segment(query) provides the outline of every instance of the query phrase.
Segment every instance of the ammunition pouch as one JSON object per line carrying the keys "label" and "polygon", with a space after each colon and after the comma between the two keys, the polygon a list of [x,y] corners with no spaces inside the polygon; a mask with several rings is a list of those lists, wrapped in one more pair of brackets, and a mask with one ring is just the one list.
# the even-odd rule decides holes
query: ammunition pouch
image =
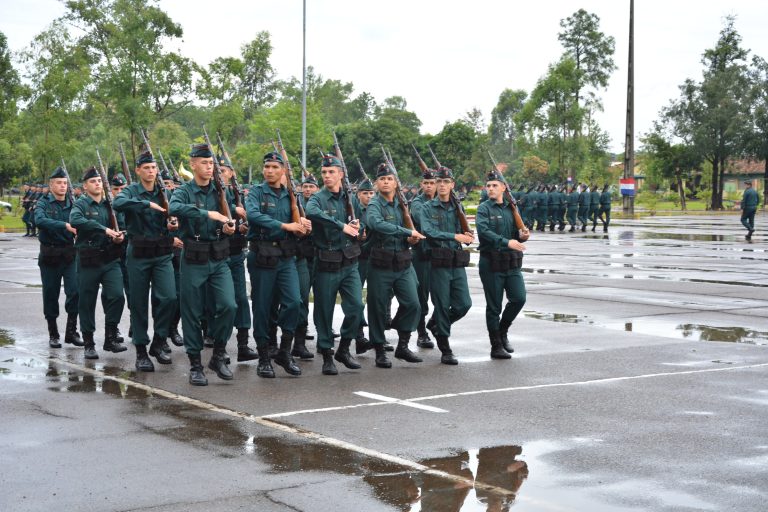
{"label": "ammunition pouch", "polygon": [[173,249],[173,237],[151,237],[135,236],[131,239],[132,257],[143,259],[164,256],[172,253]]}
{"label": "ammunition pouch", "polygon": [[362,252],[360,246],[357,244],[353,244],[341,249],[344,256],[345,261],[349,261],[351,264],[357,261]]}
{"label": "ammunition pouch", "polygon": [[254,253],[254,262],[257,267],[268,269],[275,269],[283,256],[283,251],[278,242],[251,242],[249,245],[250,250]]}
{"label": "ammunition pouch", "polygon": [[315,256],[315,248],[313,243],[310,238],[303,238],[297,241],[297,257],[306,259],[311,262]]}
{"label": "ammunition pouch", "polygon": [[229,256],[235,256],[241,254],[247,245],[247,238],[240,236],[234,236],[229,238]]}
{"label": "ammunition pouch", "polygon": [[411,266],[413,256],[410,249],[406,249],[394,253],[395,259],[394,257],[393,270],[396,271],[400,271],[405,270]]}
{"label": "ammunition pouch", "polygon": [[522,268],[523,253],[516,251],[512,252],[492,251],[488,251],[481,254],[488,257],[490,262],[490,268],[492,272],[505,272],[509,270]]}
{"label": "ammunition pouch", "polygon": [[394,251],[380,248],[373,248],[370,253],[370,264],[375,268],[387,270],[393,270],[394,255]]}
{"label": "ammunition pouch", "polygon": [[427,248],[423,248],[421,249],[414,249],[414,251],[418,256],[419,261],[422,261],[427,262],[432,261],[432,252],[434,249]]}
{"label": "ammunition pouch", "polygon": [[230,241],[226,238],[221,240],[210,242],[210,256],[212,260],[217,261],[221,261],[229,258],[230,254]]}
{"label": "ammunition pouch", "polygon": [[101,248],[95,247],[83,247],[78,249],[78,254],[81,267],[88,268],[100,267],[103,263],[103,252]]}
{"label": "ammunition pouch", "polygon": [[298,249],[298,245],[297,240],[291,238],[287,239],[284,239],[277,242],[282,252],[283,257],[289,258],[296,256]]}
{"label": "ammunition pouch", "polygon": [[320,272],[336,272],[341,269],[344,257],[342,251],[324,250],[318,250],[317,255],[316,270]]}
{"label": "ammunition pouch", "polygon": [[51,266],[68,265],[74,261],[76,254],[76,250],[73,245],[61,246],[52,246],[40,245],[40,254],[39,261],[45,266]]}
{"label": "ammunition pouch", "polygon": [[470,262],[470,253],[461,249],[452,251],[454,252],[454,258],[453,263],[454,267],[459,268],[468,267]]}
{"label": "ammunition pouch", "polygon": [[186,263],[196,265],[208,263],[210,254],[210,246],[209,242],[203,242],[192,240],[185,240],[183,252],[184,260]]}
{"label": "ammunition pouch", "polygon": [[431,263],[433,268],[452,268],[454,260],[454,251],[449,248],[437,247],[431,249]]}

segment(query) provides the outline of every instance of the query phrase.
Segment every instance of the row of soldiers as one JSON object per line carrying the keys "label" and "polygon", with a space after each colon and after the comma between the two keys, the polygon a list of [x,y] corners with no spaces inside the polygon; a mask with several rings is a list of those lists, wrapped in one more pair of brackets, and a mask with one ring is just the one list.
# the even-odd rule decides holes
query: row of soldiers
{"label": "row of soldiers", "polygon": [[[121,176],[113,179],[111,192],[104,189],[104,173],[90,167],[82,177],[84,194],[74,202],[67,192],[68,175],[60,167],[50,176],[50,193],[39,200],[35,215],[41,234],[40,266],[43,283],[44,309],[51,347],[61,347],[57,325],[59,292],[63,279],[68,319],[64,342],[84,347],[85,359],[98,359],[94,337],[98,288],[105,315],[104,351],[127,351],[117,327],[128,296],[131,337],[138,371],[155,371],[152,358],[160,364],[171,364],[169,340],[184,347],[190,361],[189,383],[207,385],[201,355],[207,337],[214,347],[208,368],[227,381],[233,378],[226,346],[234,328],[237,332],[237,361],[257,360],[257,376],[274,378],[273,362],[292,376],[302,374],[294,358],[309,360],[315,357],[306,347],[310,288],[314,296],[313,317],[324,375],[337,375],[336,361],[353,370],[362,367],[353,354],[375,351],[375,367],[391,368],[388,350],[398,359],[415,364],[423,360],[408,347],[413,330],[418,331],[418,347],[434,347],[427,330],[434,336],[444,364],[458,364],[450,345],[451,328],[471,307],[465,268],[469,263],[469,253],[461,248],[476,239],[459,221],[460,202],[451,200],[455,182],[451,168],[424,169],[421,194],[406,207],[392,160],[379,164],[374,181],[363,180],[352,197],[341,152],[325,154],[321,160],[322,188],[308,175],[299,196],[288,184],[287,155],[272,151],[263,157],[263,183],[252,186],[244,199],[233,182],[234,168],[224,152],[216,158],[210,143],[193,145],[189,156],[193,179],[180,186],[157,179],[158,168],[151,151],[144,151],[136,161],[134,184],[126,186]],[[521,272],[523,244],[528,235],[508,194],[503,177],[495,170],[487,176],[488,199],[478,207],[476,226],[480,242],[480,275],[486,295],[486,320],[493,359],[509,359],[512,351],[507,331],[525,303],[525,288]],[[344,317],[337,346],[332,325],[338,296]],[[398,331],[397,347],[389,346],[384,333],[389,328]],[[246,290],[245,267],[251,279],[250,303]],[[367,283],[367,322],[364,314],[363,287]],[[251,327],[257,351],[248,347]],[[392,299],[397,298],[397,313],[390,315]],[[428,296],[434,312],[427,322]],[[120,214],[118,230],[109,217]],[[183,336],[174,331],[180,316]],[[153,333],[148,335],[151,310]],[[279,343],[274,334],[280,328]],[[77,331],[78,316],[82,338]]]}

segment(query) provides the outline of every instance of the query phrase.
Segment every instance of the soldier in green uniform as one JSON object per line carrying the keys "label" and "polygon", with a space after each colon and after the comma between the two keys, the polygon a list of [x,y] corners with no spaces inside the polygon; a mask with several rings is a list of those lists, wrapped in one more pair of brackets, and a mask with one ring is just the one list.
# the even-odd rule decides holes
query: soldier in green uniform
{"label": "soldier in green uniform", "polygon": [[[521,271],[523,252],[526,248],[520,240],[521,235],[516,226],[512,209],[504,197],[505,185],[494,171],[488,174],[486,187],[490,198],[478,207],[476,219],[477,230],[480,241],[480,255],[479,272],[483,286],[486,302],[486,322],[491,345],[491,359],[509,359],[513,350],[508,340],[508,330],[512,323],[524,306],[526,299],[525,285]],[[507,304],[502,311],[502,303],[505,293],[507,298]]]}
{"label": "soldier in green uniform", "polygon": [[[314,354],[306,348],[309,313],[309,296],[314,282],[315,268],[315,251],[313,235],[309,234],[297,240],[298,245],[296,258],[297,274],[298,272],[301,303],[294,338],[292,356],[305,360],[310,360],[314,358]],[[301,194],[299,198],[306,211],[306,206],[311,197],[319,190],[317,180],[312,174],[308,174],[303,180],[301,186]]]}
{"label": "soldier in green uniform", "polygon": [[[371,199],[374,197],[375,193],[373,185],[369,179],[365,179],[358,185],[356,194],[355,209],[356,216],[359,222],[359,229],[361,241],[361,253],[358,259],[358,271],[361,282],[361,288],[365,286],[369,267],[370,249],[367,238],[366,223],[367,225],[367,209]],[[363,315],[356,338],[356,354],[362,354],[373,347],[368,338],[365,337],[364,328],[368,324]],[[388,344],[384,345],[393,351],[395,349]]]}
{"label": "soldier in green uniform", "polygon": [[[413,247],[413,265],[418,282],[418,291],[421,313],[417,329],[417,346],[421,348],[434,348],[434,344],[431,340],[426,328],[426,316],[429,310],[430,276],[431,272],[430,253],[430,247],[426,244],[418,244]],[[422,172],[421,193],[410,202],[409,206],[415,229],[422,232],[422,218],[421,211],[423,206],[435,197],[436,188],[435,171],[431,169]],[[395,325],[398,319],[397,315],[393,321]],[[403,311],[398,308],[398,312]]]}
{"label": "soldier in green uniform", "polygon": [[249,239],[248,268],[251,278],[254,333],[259,355],[257,375],[266,378],[274,378],[275,374],[270,361],[268,346],[270,311],[274,297],[279,296],[280,302],[278,324],[281,330],[280,347],[274,359],[288,373],[296,376],[301,375],[301,370],[295,363],[291,354],[292,344],[301,302],[298,275],[295,261],[296,247],[295,235],[307,235],[311,229],[311,222],[305,218],[299,218],[297,222],[292,221],[291,201],[288,190],[280,183],[285,176],[284,161],[278,153],[270,152],[264,156],[264,182],[251,188],[246,203],[247,218],[249,225],[248,241]]}
{"label": "soldier in green uniform", "polygon": [[557,212],[558,231],[563,232],[566,225],[565,220],[567,199],[566,194],[567,189],[565,184],[558,188],[557,195],[558,202],[557,203]]}
{"label": "soldier in green uniform", "polygon": [[441,166],[436,170],[437,186],[437,196],[422,207],[422,229],[430,247],[431,269],[430,293],[434,311],[430,324],[431,329],[435,335],[438,347],[441,352],[441,363],[451,365],[459,364],[450,346],[451,325],[466,315],[472,304],[469,292],[465,267],[469,265],[469,253],[463,250],[461,244],[470,244],[475,240],[472,232],[462,232],[456,208],[461,208],[460,203],[451,201],[452,191],[455,184],[451,169]]}
{"label": "soldier in green uniform", "polygon": [[370,201],[367,211],[368,244],[371,250],[368,275],[368,314],[370,339],[376,351],[375,364],[381,368],[391,368],[391,363],[386,355],[384,330],[387,309],[393,292],[403,313],[399,316],[396,326],[398,333],[398,343],[394,357],[410,362],[422,362],[409,348],[408,345],[412,331],[416,329],[420,315],[420,309],[415,272],[411,263],[412,257],[410,247],[426,237],[416,230],[404,227],[402,206],[396,195],[397,182],[393,170],[385,163],[381,163],[377,170],[377,184],[378,194]]}
{"label": "soldier in green uniform", "polygon": [[759,194],[753,189],[751,180],[744,180],[745,188],[742,199],[741,206],[742,214],[740,219],[742,224],[748,231],[747,235],[745,236],[746,240],[750,241],[755,230],[754,219],[756,211],[760,201]]}
{"label": "soldier in green uniform", "polygon": [[547,219],[550,224],[550,232],[554,231],[556,226],[559,210],[559,194],[556,185],[550,185],[548,191],[548,196]]}
{"label": "soldier in green uniform", "polygon": [[[43,298],[43,312],[48,325],[50,348],[61,348],[57,320],[59,313],[59,298],[63,279],[65,297],[65,308],[67,319],[64,342],[80,347],[83,343],[77,330],[78,298],[77,273],[76,269],[74,239],[77,231],[69,222],[73,202],[67,193],[69,177],[61,167],[57,167],[49,178],[50,193],[39,200],[35,212],[35,223],[40,229],[39,237],[40,249],[38,260],[41,275]],[[27,228],[31,235],[31,227]]]}
{"label": "soldier in green uniform", "polygon": [[607,233],[610,222],[611,214],[611,206],[612,196],[608,184],[605,184],[599,200],[599,208],[597,218],[603,223],[603,231]]}
{"label": "soldier in green uniform", "polygon": [[577,204],[578,205],[577,216],[578,220],[581,224],[581,231],[585,233],[587,226],[590,201],[590,196],[586,184],[581,184],[579,188],[579,194]]}
{"label": "soldier in green uniform", "polygon": [[[150,355],[163,365],[171,364],[172,360],[164,348],[175,309],[177,298],[172,261],[174,234],[178,229],[178,219],[170,217],[163,206],[167,200],[163,190],[156,183],[158,168],[152,153],[146,150],[137,157],[135,171],[137,181],[124,189],[115,199],[114,208],[125,216],[128,244],[126,265],[128,272],[132,343],[136,351],[135,368],[140,371],[154,372],[154,365],[150,359]],[[151,342],[148,333],[149,305],[150,293],[152,301],[153,336]]]}
{"label": "soldier in green uniform", "polygon": [[[363,316],[362,288],[358,268],[358,258],[361,252],[358,242],[359,220],[348,221],[347,206],[351,201],[342,187],[343,173],[341,161],[334,155],[328,153],[323,157],[321,170],[324,187],[308,200],[306,213],[313,225],[312,233],[317,256],[315,262],[315,283],[314,320],[317,331],[317,343],[323,357],[322,374],[334,376],[338,373],[333,360],[339,361],[350,369],[360,369],[360,365],[350,353],[351,340],[356,337]],[[341,298],[341,306],[344,316],[340,332],[341,336],[336,354],[332,356],[333,343],[332,320],[338,294]]]}
{"label": "soldier in green uniform", "polygon": [[208,383],[204,373],[201,358],[203,339],[200,321],[205,315],[206,296],[210,296],[213,305],[212,320],[208,326],[208,334],[214,338],[213,354],[208,366],[220,379],[231,380],[233,375],[226,362],[226,343],[231,335],[234,316],[237,308],[233,282],[228,264],[230,244],[227,237],[235,233],[235,223],[219,211],[219,196],[212,180],[214,166],[213,155],[208,144],[194,144],[190,153],[190,165],[194,178],[173,192],[169,207],[171,216],[179,218],[179,233],[184,245],[181,261],[181,282],[180,286],[182,327],[185,348],[191,365],[189,376],[189,384],[203,386]]}
{"label": "soldier in green uniform", "polygon": [[591,186],[590,201],[589,219],[592,223],[592,232],[595,232],[598,219],[598,213],[600,206],[600,200],[601,194],[596,183]]}
{"label": "soldier in green uniform", "polygon": [[[531,186],[521,199],[520,207],[522,208],[522,212],[521,216],[524,223],[529,230],[533,230],[534,218],[534,210],[535,212],[534,204],[536,200],[536,194],[535,187]],[[484,190],[487,198],[487,191],[485,188]]]}
{"label": "soldier in green uniform", "polygon": [[101,284],[101,296],[105,317],[105,339],[103,347],[104,351],[121,352],[128,349],[117,342],[117,325],[121,318],[125,302],[119,259],[123,250],[121,245],[124,241],[123,233],[110,228],[110,212],[106,200],[103,196],[103,183],[100,175],[96,168],[92,167],[86,170],[82,180],[85,193],[76,201],[70,215],[70,225],[77,230],[76,246],[78,250],[78,286],[79,292],[78,311],[84,344],[84,359],[99,359],[94,340],[95,324],[95,311],[99,288]]}
{"label": "soldier in green uniform", "polygon": [[[122,244],[123,249],[120,258],[120,266],[123,277],[123,289],[126,300],[126,305],[130,309],[130,289],[128,280],[126,244]],[[113,198],[116,198],[119,194],[127,185],[127,181],[125,177],[122,173],[117,173],[110,179],[110,188]],[[121,231],[126,231],[125,217],[123,212],[115,212],[118,221],[118,225]],[[117,332],[117,339],[119,343],[124,343],[124,338],[120,331],[118,325]]]}
{"label": "soldier in green uniform", "polygon": [[549,200],[548,188],[545,184],[538,187],[536,210],[536,230],[541,232],[545,231],[547,218],[548,198]]}
{"label": "soldier in green uniform", "polygon": [[579,207],[578,200],[579,202],[579,193],[576,188],[576,185],[572,185],[566,197],[567,220],[571,227],[570,226],[569,232],[574,232],[576,228],[577,219],[577,215]]}

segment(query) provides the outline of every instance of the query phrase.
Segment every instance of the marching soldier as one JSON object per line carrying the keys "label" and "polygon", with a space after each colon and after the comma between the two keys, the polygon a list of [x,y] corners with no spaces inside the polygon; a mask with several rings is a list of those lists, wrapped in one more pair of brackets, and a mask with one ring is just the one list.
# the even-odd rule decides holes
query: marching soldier
{"label": "marching soldier", "polygon": [[226,343],[231,335],[234,316],[237,308],[231,272],[228,264],[230,243],[227,237],[235,232],[235,224],[219,211],[219,197],[213,180],[214,166],[213,155],[208,144],[194,144],[189,155],[193,179],[175,191],[170,202],[170,215],[179,218],[179,235],[183,243],[181,262],[181,311],[184,345],[191,365],[189,377],[190,384],[200,386],[208,385],[202,365],[203,340],[200,320],[205,316],[205,300],[208,295],[213,305],[212,320],[208,325],[208,333],[214,340],[213,353],[208,365],[222,380],[233,380],[233,375],[226,362]]}
{"label": "marching soldier", "polygon": [[742,224],[748,231],[744,238],[750,242],[755,229],[754,221],[755,213],[759,204],[760,198],[758,193],[752,188],[752,180],[744,180],[745,188],[741,203],[741,208],[742,212],[740,220]]}
{"label": "marching soldier", "polygon": [[100,174],[94,166],[86,170],[82,180],[85,193],[76,201],[70,216],[70,223],[77,231],[76,246],[78,250],[78,286],[79,290],[78,311],[84,344],[84,359],[99,359],[94,340],[95,324],[95,311],[99,286],[101,285],[101,300],[105,316],[105,338],[103,349],[115,353],[127,350],[125,346],[117,342],[117,325],[121,318],[125,303],[119,259],[122,253],[123,233],[110,228],[110,213],[107,201],[103,196],[103,184]]}
{"label": "marching soldier", "polygon": [[[306,348],[309,310],[309,294],[314,282],[315,269],[314,258],[315,249],[311,233],[297,240],[298,246],[297,250],[296,263],[299,282],[301,305],[294,338],[293,349],[291,353],[294,357],[298,357],[303,360],[310,360],[314,358],[314,354]],[[316,178],[309,173],[303,180],[301,187],[302,194],[299,199],[305,207],[312,196],[319,190]]]}
{"label": "marching soldier", "polygon": [[[526,248],[519,240],[520,234],[514,220],[512,208],[504,197],[505,184],[494,171],[488,174],[486,187],[490,198],[478,207],[476,223],[480,244],[480,256],[479,271],[486,299],[486,322],[491,345],[491,359],[509,359],[513,350],[508,340],[508,330],[512,323],[524,306],[526,299],[525,285],[521,271],[523,252]],[[505,293],[508,301],[502,312],[502,303]]]}
{"label": "marching soldier", "polygon": [[436,170],[437,196],[424,205],[421,212],[423,232],[427,239],[431,249],[431,270],[430,293],[434,311],[429,327],[435,335],[438,348],[441,352],[441,363],[454,366],[459,362],[454,356],[450,346],[451,325],[466,315],[472,304],[469,292],[465,268],[469,263],[469,253],[463,250],[461,244],[471,244],[474,240],[474,236],[471,232],[463,233],[456,209],[462,206],[451,201],[452,191],[455,185],[451,169],[441,166]]}
{"label": "marching soldier", "polygon": [[298,275],[295,261],[296,241],[293,235],[305,235],[311,231],[311,221],[301,217],[298,222],[292,222],[291,201],[288,190],[280,181],[286,176],[283,159],[276,151],[265,154],[263,168],[264,180],[260,185],[251,187],[246,203],[246,210],[249,227],[249,238],[248,269],[251,276],[254,335],[259,356],[257,375],[266,378],[275,378],[274,370],[270,361],[268,345],[270,312],[274,298],[278,296],[280,304],[278,322],[281,332],[280,347],[274,359],[289,375],[299,376],[302,372],[293,359],[291,347],[297,323],[301,301]]}
{"label": "marching soldier", "polygon": [[598,214],[597,216],[603,225],[603,231],[607,233],[611,215],[611,204],[612,198],[611,193],[609,190],[609,185],[605,184],[602,192],[600,196]]}
{"label": "marching soldier", "polygon": [[[361,252],[357,240],[359,232],[359,221],[345,222],[347,215],[346,206],[351,199],[342,188],[343,173],[341,160],[334,155],[328,154],[323,157],[321,170],[324,187],[307,202],[307,216],[312,222],[313,241],[316,249],[314,322],[317,330],[317,343],[323,357],[322,374],[334,376],[338,373],[333,360],[339,361],[350,369],[360,369],[360,365],[350,353],[351,340],[356,337],[363,315],[362,288],[358,268],[358,258]],[[333,341],[332,322],[337,295],[341,295],[341,307],[345,317],[340,330],[341,337],[338,348],[332,358]]]}
{"label": "marching soldier", "polygon": [[[416,244],[413,249],[413,265],[418,282],[418,293],[421,312],[417,329],[417,346],[421,348],[434,348],[434,344],[429,337],[426,326],[426,316],[429,311],[430,277],[431,271],[430,256],[430,247],[426,244]],[[435,170],[427,169],[422,172],[421,193],[412,200],[409,206],[415,229],[422,232],[422,218],[421,211],[423,206],[435,197],[436,187]],[[392,323],[394,324],[398,321],[396,316]]]}
{"label": "marching soldier", "polygon": [[[35,213],[35,223],[40,229],[39,239],[40,249],[38,260],[41,276],[43,296],[43,310],[48,326],[50,348],[61,348],[57,320],[59,313],[59,298],[63,279],[65,297],[65,308],[67,319],[64,342],[81,348],[83,343],[77,330],[78,298],[78,291],[74,241],[77,231],[69,222],[73,202],[67,192],[69,177],[61,167],[57,167],[49,179],[50,193],[39,200]],[[28,226],[28,235],[32,232]]]}
{"label": "marching soldier", "polygon": [[[366,223],[367,225],[367,210],[368,206],[375,193],[373,185],[369,179],[365,179],[358,185],[356,194],[357,200],[355,203],[355,213],[360,225],[359,226],[360,237],[362,241],[361,248],[361,253],[358,259],[358,271],[361,282],[361,288],[365,286],[369,267],[370,247],[367,241]],[[372,348],[370,341],[365,337],[364,328],[368,324],[363,315],[356,339],[356,354],[361,354]],[[395,350],[390,344],[384,344],[391,350]]]}
{"label": "marching soldier", "polygon": [[600,202],[601,194],[598,188],[597,184],[593,184],[590,195],[590,208],[589,212],[588,219],[592,221],[592,232],[595,232],[596,226],[599,218],[598,216],[598,212],[600,208]]}
{"label": "marching soldier", "polygon": [[579,193],[576,188],[576,185],[572,185],[570,191],[566,196],[567,210],[567,220],[571,227],[570,226],[569,232],[574,232],[576,228],[577,214],[579,207],[578,203],[579,199]]}
{"label": "marching soldier", "polygon": [[[174,233],[178,228],[177,219],[169,218],[163,204],[167,204],[167,198],[156,182],[158,167],[151,152],[147,151],[139,155],[136,162],[135,173],[138,179],[119,194],[114,202],[114,208],[125,216],[128,244],[126,263],[130,291],[129,302],[132,342],[136,350],[135,368],[140,371],[154,372],[154,365],[149,357],[154,357],[159,364],[166,365],[173,362],[165,349],[177,298],[172,263],[174,240]],[[152,300],[153,336],[150,343],[148,332],[149,303],[150,293]]]}
{"label": "marching soldier", "polygon": [[577,212],[577,216],[578,220],[581,224],[581,231],[585,233],[588,223],[588,217],[590,201],[590,195],[586,184],[580,185],[580,190],[577,203],[578,207]]}
{"label": "marching soldier", "polygon": [[369,335],[376,351],[375,364],[381,368],[391,368],[391,362],[386,355],[384,330],[387,309],[390,302],[390,294],[393,290],[402,313],[397,321],[398,343],[394,357],[413,363],[423,362],[407,347],[412,331],[416,329],[420,313],[416,275],[411,263],[412,257],[410,247],[426,237],[414,229],[410,230],[404,227],[402,205],[396,195],[397,182],[392,169],[385,163],[381,163],[377,170],[377,184],[378,194],[369,203],[366,220],[371,251],[369,262],[368,281],[368,307]]}
{"label": "marching soldier", "polygon": [[[126,304],[130,311],[130,291],[127,268],[127,254],[125,248],[125,244],[122,244],[123,249],[120,258],[120,266],[123,279],[123,289],[126,300]],[[116,173],[110,181],[110,187],[113,198],[116,198],[119,194],[127,185],[127,181],[122,173]],[[118,222],[118,226],[122,232],[126,229],[125,218],[124,213],[115,211]],[[123,343],[124,339],[118,327],[117,330],[117,339],[119,343]]]}

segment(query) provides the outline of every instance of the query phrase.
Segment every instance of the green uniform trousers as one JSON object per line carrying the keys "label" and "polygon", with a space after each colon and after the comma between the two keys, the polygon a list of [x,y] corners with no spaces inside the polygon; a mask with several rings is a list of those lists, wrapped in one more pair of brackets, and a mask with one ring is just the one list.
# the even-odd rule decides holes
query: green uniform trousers
{"label": "green uniform trousers", "polygon": [[123,288],[126,299],[126,304],[129,309],[131,308],[130,287],[129,279],[129,275],[127,267],[127,251],[124,251],[120,259],[120,266],[123,277]]}
{"label": "green uniform trousers", "polygon": [[200,320],[206,316],[206,298],[211,297],[212,310],[207,327],[207,334],[213,338],[215,345],[223,347],[231,336],[234,316],[237,307],[233,282],[227,259],[219,261],[210,260],[202,264],[189,264],[182,253],[181,268],[180,303],[184,344],[187,354],[196,355],[203,351],[203,339]]}
{"label": "green uniform trousers", "polygon": [[745,208],[742,212],[740,220],[742,224],[747,230],[754,231],[754,220],[756,212],[756,208]]}
{"label": "green uniform trousers", "polygon": [[267,347],[270,315],[274,297],[279,295],[279,310],[277,323],[283,334],[293,334],[296,328],[301,303],[298,274],[294,257],[286,258],[280,258],[276,268],[271,269],[255,266],[255,253],[249,252],[247,260],[251,284],[251,295],[254,337],[257,343],[257,347]]}
{"label": "green uniform trousers", "polygon": [[452,324],[465,316],[471,307],[472,303],[469,292],[465,268],[438,268],[432,267],[430,295],[434,308],[433,318],[436,325],[435,331],[437,335],[450,336]]}
{"label": "green uniform trousers", "polygon": [[43,305],[44,315],[46,319],[56,319],[59,315],[59,300],[62,282],[63,281],[65,296],[65,312],[69,315],[76,315],[78,312],[78,288],[77,265],[75,260],[66,265],[56,265],[52,266],[44,265],[39,258],[38,263],[41,275],[43,298]]}
{"label": "green uniform trousers", "polygon": [[417,327],[420,316],[420,309],[415,270],[411,264],[406,270],[397,271],[382,269],[370,266],[367,277],[368,284],[367,305],[370,341],[375,344],[383,344],[385,340],[385,325],[393,291],[398,301],[400,314],[397,321],[397,330],[402,331],[413,332]]}
{"label": "green uniform trousers", "polygon": [[129,245],[127,257],[128,279],[131,291],[130,298],[130,315],[132,335],[132,344],[137,345],[147,345],[151,341],[148,334],[149,324],[149,304],[151,292],[153,327],[154,333],[163,339],[167,338],[173,315],[175,311],[177,298],[172,261],[172,254],[147,258],[138,258],[133,255],[133,246]]}
{"label": "green uniform trousers", "polygon": [[577,217],[580,223],[584,225],[588,224],[588,211],[589,207],[587,206],[579,206],[577,212]]}
{"label": "green uniform trousers", "polygon": [[[361,288],[365,286],[366,284],[369,267],[369,260],[366,256],[366,258],[358,258],[358,271],[360,278],[361,284]],[[364,312],[361,321],[361,326],[368,326],[368,323],[365,318]]]}
{"label": "green uniform trousers", "polygon": [[611,215],[610,208],[611,207],[601,206],[598,211],[597,217],[607,228],[610,223],[610,219]]}
{"label": "green uniform trousers", "polygon": [[79,295],[78,304],[78,310],[81,332],[91,334],[95,332],[95,310],[98,297],[99,285],[101,285],[102,304],[105,316],[105,323],[117,325],[120,321],[125,303],[122,284],[122,273],[120,269],[119,259],[94,267],[82,267],[78,255],[77,268]]}
{"label": "green uniform trousers", "polygon": [[577,217],[578,207],[576,206],[574,207],[568,207],[567,210],[567,221],[569,225],[575,226],[577,221]]}
{"label": "green uniform trousers", "polygon": [[[503,272],[494,272],[490,270],[490,260],[481,254],[479,266],[479,272],[483,286],[486,302],[486,324],[489,331],[499,331],[500,316],[507,323],[512,323],[522,309],[526,301],[526,291],[523,277],[520,269],[514,269]],[[502,312],[502,303],[505,292],[508,301]]]}
{"label": "green uniform trousers", "polygon": [[415,271],[418,284],[417,290],[421,312],[421,317],[425,317],[429,312],[430,281],[431,277],[430,275],[432,266],[430,260],[421,260],[421,255],[414,250],[414,259],[412,263]]}
{"label": "green uniform trousers", "polygon": [[[299,283],[300,299],[301,303],[300,304],[299,313],[296,326],[303,327],[308,325],[309,303],[309,296],[312,283],[312,276],[313,272],[310,267],[314,267],[314,260],[311,264],[306,258],[297,259],[296,264]],[[317,299],[315,297],[315,304]]]}
{"label": "green uniform trousers", "polygon": [[356,263],[343,267],[336,272],[315,271],[314,303],[313,318],[317,332],[317,344],[320,349],[333,348],[333,340],[332,323],[337,294],[341,296],[341,307],[344,317],[340,332],[341,338],[350,339],[356,338],[363,316],[362,287]]}
{"label": "green uniform trousers", "polygon": [[[242,252],[229,257],[228,264],[232,277],[234,288],[236,306],[236,312],[234,318],[234,327],[237,329],[251,329],[251,313],[246,286],[245,267],[246,254]],[[213,310],[213,305],[209,305],[209,309]]]}

